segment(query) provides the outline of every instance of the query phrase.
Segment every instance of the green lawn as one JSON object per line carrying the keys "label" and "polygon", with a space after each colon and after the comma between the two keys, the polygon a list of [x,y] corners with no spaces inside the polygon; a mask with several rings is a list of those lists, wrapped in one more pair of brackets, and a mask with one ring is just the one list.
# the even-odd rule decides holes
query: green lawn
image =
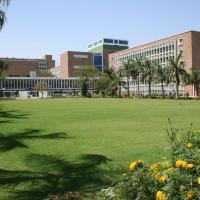
{"label": "green lawn", "polygon": [[188,128],[192,122],[195,128],[199,126],[200,114],[200,101],[150,100],[118,99],[51,99],[47,100],[31,100],[1,101],[0,104],[0,172],[0,199],[5,200],[39,200],[44,199],[48,194],[61,193],[67,191],[93,192],[108,185],[113,181],[119,180],[122,175],[128,168],[130,162],[137,159],[141,159],[150,162],[156,161],[167,155],[167,135],[166,130],[168,126],[168,118],[170,118],[176,127]]}

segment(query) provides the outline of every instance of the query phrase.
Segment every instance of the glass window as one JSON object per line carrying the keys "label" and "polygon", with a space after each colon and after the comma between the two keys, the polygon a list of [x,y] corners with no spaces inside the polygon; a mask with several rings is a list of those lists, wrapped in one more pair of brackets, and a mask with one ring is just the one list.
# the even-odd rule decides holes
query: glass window
{"label": "glass window", "polygon": [[126,45],[128,45],[128,41],[120,40],[119,39],[119,44]]}
{"label": "glass window", "polygon": [[165,47],[163,47],[163,52],[165,52]]}
{"label": "glass window", "polygon": [[104,42],[107,43],[113,43],[113,39],[104,39]]}
{"label": "glass window", "polygon": [[100,70],[102,70],[102,64],[103,66],[102,59],[102,54],[94,54],[93,58],[94,62],[93,60],[94,64],[94,68],[95,67]]}

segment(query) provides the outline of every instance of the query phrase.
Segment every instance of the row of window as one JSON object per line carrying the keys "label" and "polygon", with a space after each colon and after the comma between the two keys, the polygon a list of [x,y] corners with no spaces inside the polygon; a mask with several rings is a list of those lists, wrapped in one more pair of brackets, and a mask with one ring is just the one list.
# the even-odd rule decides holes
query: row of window
{"label": "row of window", "polygon": [[[44,84],[47,89],[77,89],[80,87],[78,81],[76,80],[58,79],[34,79],[30,78],[25,79],[23,78],[21,79],[10,78],[2,80],[2,84],[1,85],[3,90],[3,88],[6,90],[35,90],[38,84]],[[89,88],[91,89],[95,88],[96,80],[92,80],[89,84]]]}
{"label": "row of window", "polygon": [[104,40],[99,40],[99,41],[92,43],[94,44],[89,44],[88,47],[89,49],[93,47],[97,46],[101,44],[110,44],[114,45],[112,44],[120,45],[124,45],[128,46],[128,41],[126,40],[110,39],[102,39]]}

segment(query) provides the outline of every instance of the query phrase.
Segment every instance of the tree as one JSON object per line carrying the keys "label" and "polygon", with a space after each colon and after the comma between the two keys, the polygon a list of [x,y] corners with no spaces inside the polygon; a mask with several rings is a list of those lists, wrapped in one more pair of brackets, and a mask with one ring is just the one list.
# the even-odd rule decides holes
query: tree
{"label": "tree", "polygon": [[144,60],[144,65],[142,71],[142,78],[147,81],[148,85],[148,90],[149,98],[151,98],[151,86],[155,76],[155,63],[147,59]]}
{"label": "tree", "polygon": [[91,78],[93,78],[99,75],[99,71],[95,68],[92,66],[80,66],[80,67],[74,70],[74,75],[78,77],[79,77],[78,83],[81,88],[81,93],[83,97],[87,97],[88,95],[89,84],[91,80]]}
{"label": "tree", "polygon": [[3,89],[2,91],[3,88],[2,81],[4,78],[4,71],[7,70],[8,66],[8,64],[3,61],[0,60],[0,76],[1,88],[1,92],[0,96],[3,96]]}
{"label": "tree", "polygon": [[189,83],[192,83],[194,86],[196,92],[196,96],[199,96],[200,84],[200,69],[192,69],[192,72],[190,78]]}
{"label": "tree", "polygon": [[168,67],[167,65],[168,75],[168,82],[175,82],[176,86],[176,99],[180,98],[179,97],[179,86],[181,82],[186,82],[188,80],[189,76],[185,69],[185,67],[184,63],[181,59],[182,55],[182,53],[178,53],[180,54],[175,58],[170,57]]}
{"label": "tree", "polygon": [[123,71],[125,78],[126,76],[127,84],[127,89],[128,97],[130,97],[130,82],[131,72],[130,74],[131,70],[131,61],[129,58],[128,61],[124,62],[123,65]]}
{"label": "tree", "polygon": [[119,69],[116,73],[116,75],[118,86],[118,97],[121,98],[122,96],[121,91],[122,87],[125,88],[126,88],[126,83],[123,79],[123,69]]}
{"label": "tree", "polygon": [[1,60],[0,61],[0,78],[3,78],[4,76],[4,71],[8,69],[8,64],[5,62]]}
{"label": "tree", "polygon": [[[97,92],[102,94],[105,95],[112,96],[112,97],[116,96],[121,97],[121,87],[125,87],[123,86],[127,83],[124,81],[123,80],[123,70],[121,69],[115,72],[114,69],[110,68],[106,68],[104,71],[104,73],[99,79],[97,82],[97,87],[96,85]],[[118,93],[117,95],[117,91],[119,91]]]}
{"label": "tree", "polygon": [[131,78],[137,82],[137,93],[139,97],[140,88],[139,86],[140,84],[140,76],[139,78],[141,70],[143,65],[142,61],[142,57],[138,58],[136,58],[132,60],[131,61],[130,74]]}
{"label": "tree", "polygon": [[40,77],[53,77],[53,74],[49,71],[41,71],[40,73]]}
{"label": "tree", "polygon": [[36,90],[37,92],[41,92],[42,96],[42,100],[44,96],[44,91],[48,90],[47,89],[47,86],[45,82],[41,82],[36,85]]}
{"label": "tree", "polygon": [[155,63],[156,77],[156,81],[159,83],[161,83],[162,95],[163,100],[165,96],[164,85],[166,84],[167,80],[167,72],[168,72],[166,67],[164,67],[159,63]]}
{"label": "tree", "polygon": [[11,0],[0,0],[0,30],[1,30],[6,21],[6,19],[5,8],[9,5],[10,1]]}

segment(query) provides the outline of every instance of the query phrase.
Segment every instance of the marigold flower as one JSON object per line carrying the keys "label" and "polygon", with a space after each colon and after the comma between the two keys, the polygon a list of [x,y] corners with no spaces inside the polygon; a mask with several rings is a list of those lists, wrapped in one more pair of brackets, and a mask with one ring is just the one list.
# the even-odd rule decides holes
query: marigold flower
{"label": "marigold flower", "polygon": [[187,192],[187,198],[190,200],[194,198],[195,194],[192,190],[191,190]]}
{"label": "marigold flower", "polygon": [[192,164],[187,164],[187,166],[186,167],[191,169],[192,168],[195,166]]}
{"label": "marigold flower", "polygon": [[193,146],[193,144],[192,143],[188,143],[187,146],[188,148],[192,148]]}
{"label": "marigold flower", "polygon": [[156,194],[156,200],[167,200],[167,198],[164,192],[160,191],[159,190]]}
{"label": "marigold flower", "polygon": [[135,170],[137,165],[137,163],[136,162],[132,162],[130,165],[130,170]]}
{"label": "marigold flower", "polygon": [[161,183],[163,183],[167,182],[167,176],[163,175],[164,176],[159,176],[161,177],[157,180]]}
{"label": "marigold flower", "polygon": [[159,173],[154,173],[153,176],[157,179],[159,179],[162,175]]}
{"label": "marigold flower", "polygon": [[136,163],[139,164],[143,163],[143,161],[141,160],[137,160]]}
{"label": "marigold flower", "polygon": [[200,186],[200,176],[197,180],[197,181]]}
{"label": "marigold flower", "polygon": [[179,161],[176,161],[176,167],[183,168],[187,166],[187,162],[181,160],[177,160]]}

